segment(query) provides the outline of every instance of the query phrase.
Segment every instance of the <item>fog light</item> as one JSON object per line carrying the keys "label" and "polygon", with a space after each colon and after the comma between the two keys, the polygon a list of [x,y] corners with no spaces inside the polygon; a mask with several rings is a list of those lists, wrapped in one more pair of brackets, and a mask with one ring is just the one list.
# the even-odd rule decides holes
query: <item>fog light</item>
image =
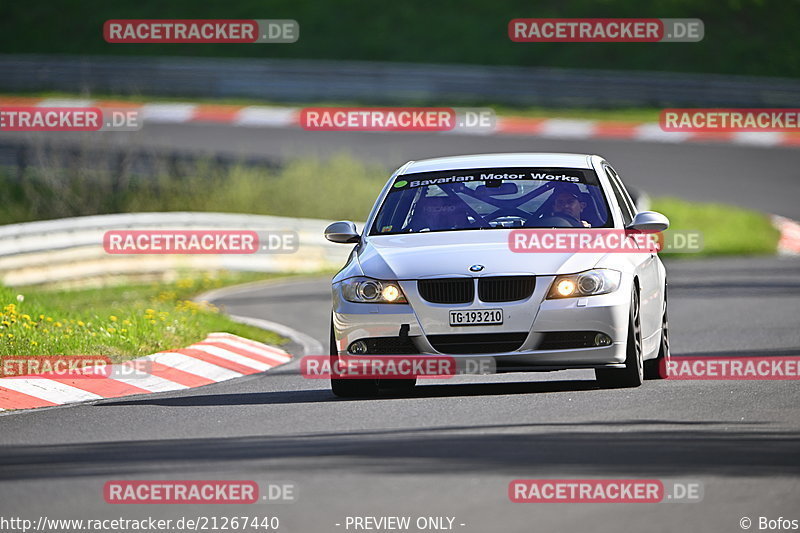
{"label": "fog light", "polygon": [[608,346],[612,344],[612,339],[607,335],[602,333],[598,333],[594,339],[594,344],[597,346]]}
{"label": "fog light", "polygon": [[358,355],[366,354],[368,350],[366,342],[359,340],[361,341],[356,341],[351,344],[348,350],[351,354]]}

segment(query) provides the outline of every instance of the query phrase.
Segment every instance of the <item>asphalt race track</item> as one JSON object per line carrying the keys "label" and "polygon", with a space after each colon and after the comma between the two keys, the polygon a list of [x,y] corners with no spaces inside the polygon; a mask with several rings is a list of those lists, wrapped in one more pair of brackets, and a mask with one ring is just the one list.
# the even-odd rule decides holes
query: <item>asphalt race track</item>
{"label": "asphalt race track", "polygon": [[[335,399],[324,381],[303,379],[296,361],[268,373],[187,391],[0,415],[0,512],[3,516],[81,518],[216,516],[279,516],[282,531],[300,533],[345,531],[345,516],[454,516],[454,530],[467,532],[684,531],[741,532],[740,519],[766,517],[800,518],[800,392],[796,381],[648,381],[638,389],[597,390],[590,371],[453,378],[423,383],[411,396],[360,400]],[[435,136],[437,145],[424,136],[382,137],[371,147],[346,134],[320,143],[320,151],[354,144],[360,152],[398,164],[408,159],[455,153],[528,150],[586,151],[603,153],[618,168],[627,182],[657,194],[733,202],[800,219],[796,196],[800,151],[726,146]],[[669,261],[668,265],[672,355],[722,356],[800,355],[800,257]],[[299,493],[295,503],[236,506],[154,506],[105,504],[102,493],[104,482],[115,479],[242,479],[294,483]],[[616,504],[513,504],[507,497],[508,483],[517,478],[646,478],[702,481],[705,497],[698,503]],[[267,285],[228,294],[216,302],[230,313],[276,321],[312,336],[327,349],[330,292],[326,278]],[[188,127],[172,137],[167,127],[151,136],[205,149],[215,138],[217,146],[298,155],[305,131],[238,129],[249,141],[213,129]]]}
{"label": "asphalt race track", "polygon": [[[596,390],[589,371],[456,378],[423,385],[411,396],[349,401],[333,398],[325,382],[302,378],[295,362],[270,373],[182,392],[0,416],[2,446],[0,456],[0,507],[5,515],[85,518],[274,515],[289,532],[339,531],[347,515],[454,516],[457,531],[618,531],[622,516],[629,531],[736,531],[743,516],[791,517],[796,512],[800,459],[800,392],[793,381],[649,381],[635,390]],[[767,259],[688,261],[669,264],[672,336],[675,355],[797,355],[800,351],[800,259]],[[116,506],[103,503],[102,486],[110,479],[252,479],[261,484],[277,481],[294,483],[299,490],[296,503],[241,506]],[[705,498],[699,503],[615,504],[516,504],[508,502],[507,485],[515,478],[653,478],[665,480],[701,480]],[[217,302],[232,313],[277,320],[326,341],[329,309],[327,279],[265,286],[226,296]]]}

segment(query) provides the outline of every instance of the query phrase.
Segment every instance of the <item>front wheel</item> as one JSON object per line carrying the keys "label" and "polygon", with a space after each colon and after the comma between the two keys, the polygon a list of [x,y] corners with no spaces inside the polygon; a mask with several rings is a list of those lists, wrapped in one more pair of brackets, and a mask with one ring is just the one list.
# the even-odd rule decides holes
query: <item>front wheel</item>
{"label": "front wheel", "polygon": [[637,387],[642,384],[644,377],[641,328],[640,305],[639,293],[634,286],[632,294],[629,316],[625,368],[621,369],[596,369],[595,374],[598,384],[604,388],[626,388]]}
{"label": "front wheel", "polygon": [[[670,362],[669,328],[667,314],[667,306],[666,293],[665,291],[664,309],[662,317],[661,340],[657,357],[653,359],[644,362],[644,371],[645,379],[664,379],[666,376],[666,366]],[[663,365],[664,373],[660,372]]]}

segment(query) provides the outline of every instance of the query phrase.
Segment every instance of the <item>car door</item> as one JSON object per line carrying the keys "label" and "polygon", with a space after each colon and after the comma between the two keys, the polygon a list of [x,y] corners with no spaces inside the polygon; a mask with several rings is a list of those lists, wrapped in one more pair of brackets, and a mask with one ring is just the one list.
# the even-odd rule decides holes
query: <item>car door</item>
{"label": "car door", "polygon": [[[659,278],[658,261],[655,253],[646,252],[641,254],[634,254],[638,257],[636,269],[640,284],[641,324],[643,341],[658,331],[661,325],[661,289],[659,285]],[[637,211],[630,197],[617,174],[609,165],[605,164],[604,169],[611,185],[613,193],[622,211],[624,225],[627,227],[632,221]],[[645,346],[645,352],[650,351],[651,346]]]}

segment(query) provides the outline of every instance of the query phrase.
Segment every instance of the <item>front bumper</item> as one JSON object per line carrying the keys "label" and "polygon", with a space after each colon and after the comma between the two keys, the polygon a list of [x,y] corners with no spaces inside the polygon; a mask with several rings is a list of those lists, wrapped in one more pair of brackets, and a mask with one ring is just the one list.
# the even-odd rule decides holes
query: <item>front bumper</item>
{"label": "front bumper", "polygon": [[[426,355],[447,355],[457,358],[492,358],[498,372],[511,371],[554,370],[574,368],[622,367],[625,361],[627,328],[631,283],[624,279],[618,290],[609,294],[579,298],[548,300],[544,298],[555,276],[539,276],[533,293],[527,300],[499,303],[483,303],[477,300],[469,304],[457,305],[428,303],[420,297],[414,281],[400,281],[401,286],[408,300],[409,304],[369,304],[349,302],[343,299],[338,285],[333,286],[333,328],[338,352],[345,355],[352,342],[374,338],[389,338],[407,335],[416,348],[415,353]],[[484,353],[477,347],[474,353],[455,353],[437,350],[432,340],[441,335],[461,336],[468,341],[470,335],[503,334],[513,333],[524,339],[517,349],[509,351]],[[612,338],[611,345],[561,349],[540,349],[547,332],[578,332],[582,331],[600,332]],[[454,327],[449,325],[449,309],[499,308],[503,310],[505,324],[497,326],[466,326]]]}

